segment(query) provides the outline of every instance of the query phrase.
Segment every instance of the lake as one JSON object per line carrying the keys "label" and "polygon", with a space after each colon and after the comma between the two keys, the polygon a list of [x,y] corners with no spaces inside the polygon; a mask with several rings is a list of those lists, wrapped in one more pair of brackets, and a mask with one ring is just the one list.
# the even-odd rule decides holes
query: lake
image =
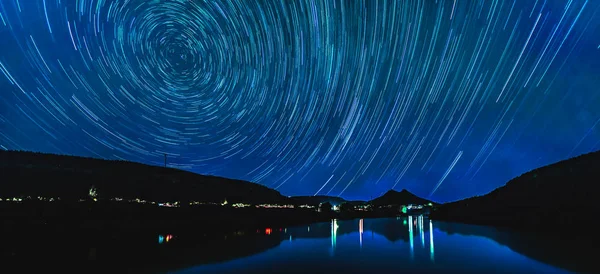
{"label": "lake", "polygon": [[521,241],[523,236],[502,231],[489,227],[431,221],[422,216],[379,219],[366,219],[343,221],[333,220],[329,223],[321,223],[286,229],[270,228],[256,232],[265,236],[265,241],[269,238],[277,239],[278,244],[249,256],[218,263],[211,263],[170,272],[180,274],[205,273],[573,273],[567,270],[532,258],[536,256],[543,257],[546,251],[524,250],[534,255],[524,255],[507,246],[512,241]]}
{"label": "lake", "polygon": [[[594,252],[587,251],[594,247],[592,238],[583,226],[570,230],[547,228],[546,232],[522,233],[483,226],[434,221],[422,216],[373,219],[339,220],[295,227],[274,227],[249,231],[229,231],[206,233],[196,231],[160,233],[147,231],[126,235],[114,232],[78,233],[75,226],[70,233],[43,231],[14,231],[4,234],[0,256],[4,269],[12,273],[54,272],[83,273],[166,273],[180,274],[211,273],[570,273],[578,272],[599,273]],[[202,223],[209,229],[213,220],[207,219]]]}

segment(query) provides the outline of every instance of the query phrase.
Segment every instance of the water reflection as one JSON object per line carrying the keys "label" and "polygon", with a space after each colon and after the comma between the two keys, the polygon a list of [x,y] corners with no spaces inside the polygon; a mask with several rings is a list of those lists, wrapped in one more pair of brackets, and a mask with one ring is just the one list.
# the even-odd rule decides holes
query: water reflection
{"label": "water reflection", "polygon": [[[453,272],[470,273],[514,273],[524,271],[543,273],[569,273],[561,269],[525,257],[497,243],[494,232],[486,234],[482,231],[496,230],[484,227],[481,232],[467,225],[432,222],[425,216],[409,216],[400,218],[380,219],[363,219],[344,221],[334,219],[325,223],[318,223],[308,226],[275,229],[265,238],[280,239],[280,246],[251,257],[211,266],[201,266],[184,273],[292,273],[331,272],[369,273],[376,268],[379,273],[394,273],[398,272],[417,273]],[[365,239],[364,234],[369,231],[372,236]],[[462,236],[471,233],[482,237]],[[437,255],[434,242],[438,245]],[[497,265],[498,260],[505,263]],[[355,245],[358,237],[359,246]]]}
{"label": "water reflection", "polygon": [[336,219],[333,219],[331,222],[331,255],[334,255],[336,243],[337,241],[337,231],[339,227]]}
{"label": "water reflection", "polygon": [[409,233],[410,249],[410,253],[411,259],[414,259],[414,247],[413,230],[413,217],[411,216],[408,217],[409,229]]}
{"label": "water reflection", "polygon": [[[374,269],[379,273],[431,273],[442,269],[447,273],[511,273],[527,271],[541,273],[565,273],[545,264],[552,263],[582,272],[599,272],[592,259],[587,259],[585,241],[575,233],[567,239],[568,245],[563,244],[557,236],[538,238],[534,235],[522,235],[501,231],[493,228],[431,221],[425,216],[412,216],[400,218],[380,219],[335,220],[298,227],[274,227],[248,231],[224,232],[217,234],[183,233],[138,235],[126,237],[107,235],[97,239],[90,239],[88,234],[67,239],[73,243],[54,244],[47,242],[50,237],[34,234],[27,237],[11,237],[2,254],[12,254],[38,262],[43,258],[60,261],[70,257],[74,263],[78,260],[92,261],[97,265],[121,265],[132,269],[145,268],[135,272],[152,273],[161,270],[170,273],[177,269],[190,268],[185,273],[298,273],[326,272],[369,273]],[[365,233],[370,233],[371,237],[365,237]],[[10,257],[0,257],[5,261]]]}
{"label": "water reflection", "polygon": [[424,228],[423,230],[423,219],[424,217],[422,215],[418,217],[419,225],[419,232],[422,245],[422,247],[425,247]]}
{"label": "water reflection", "polygon": [[158,243],[160,244],[167,243],[172,240],[174,236],[170,234],[165,235],[167,236],[163,235],[158,235]]}
{"label": "water reflection", "polygon": [[[421,249],[426,248],[425,243],[426,238],[425,233],[424,218],[426,217],[422,216],[409,216],[403,220],[403,225],[407,226],[408,234],[408,238],[410,253],[410,258],[414,260],[415,254],[415,234],[418,234],[419,239],[421,243]],[[433,262],[434,253],[433,242],[433,222],[429,221],[428,233],[429,241],[430,258]]]}
{"label": "water reflection", "polygon": [[433,263],[434,261],[434,248],[433,231],[433,225],[431,220],[429,220],[429,225],[430,245],[430,259]]}
{"label": "water reflection", "polygon": [[359,238],[360,246],[362,249],[363,241],[363,231],[364,219],[360,219],[359,222]]}

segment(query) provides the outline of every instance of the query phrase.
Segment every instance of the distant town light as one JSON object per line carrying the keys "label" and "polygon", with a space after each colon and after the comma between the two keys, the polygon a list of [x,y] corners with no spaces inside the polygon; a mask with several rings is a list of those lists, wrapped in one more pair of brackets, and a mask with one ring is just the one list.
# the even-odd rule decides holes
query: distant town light
{"label": "distant town light", "polygon": [[94,198],[93,199],[97,197],[98,196],[97,189],[92,185],[90,189],[88,194],[90,198]]}

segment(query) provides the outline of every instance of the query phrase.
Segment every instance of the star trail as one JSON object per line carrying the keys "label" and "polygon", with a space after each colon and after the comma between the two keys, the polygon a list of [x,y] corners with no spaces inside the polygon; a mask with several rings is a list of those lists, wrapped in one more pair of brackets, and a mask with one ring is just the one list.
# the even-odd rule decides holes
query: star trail
{"label": "star trail", "polygon": [[0,0],[0,148],[118,159],[161,165],[166,153],[170,166],[200,173],[254,181],[281,191],[285,195],[332,195],[352,199],[370,199],[390,189],[406,189],[439,202],[483,194],[536,167],[600,149],[600,0],[437,0],[407,1],[225,0]]}

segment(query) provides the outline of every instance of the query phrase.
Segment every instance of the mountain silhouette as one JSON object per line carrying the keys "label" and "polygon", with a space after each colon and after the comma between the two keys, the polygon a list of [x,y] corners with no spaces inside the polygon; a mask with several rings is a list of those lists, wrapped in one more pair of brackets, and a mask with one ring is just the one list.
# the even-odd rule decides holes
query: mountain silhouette
{"label": "mountain silhouette", "polygon": [[521,175],[511,180],[505,185],[494,190],[488,194],[445,204],[432,213],[433,218],[461,221],[473,223],[510,226],[536,226],[550,224],[573,225],[588,219],[600,212],[600,206],[597,202],[598,192],[598,181],[600,177],[600,152],[593,152],[536,169]]}
{"label": "mountain silhouette", "polygon": [[427,204],[432,202],[426,199],[419,197],[404,189],[399,192],[394,190],[390,190],[380,197],[379,197],[370,201],[371,204],[376,206],[397,205],[420,204],[420,205]]}
{"label": "mountain silhouette", "polygon": [[2,180],[0,187],[1,197],[31,196],[60,197],[65,200],[87,198],[91,187],[95,187],[100,198],[109,198],[118,197],[126,199],[133,199],[137,198],[160,202],[173,201],[195,201],[221,203],[226,200],[230,203],[240,202],[247,203],[289,203],[289,198],[283,196],[277,191],[255,183],[212,176],[202,175],[176,169],[153,166],[131,162],[106,160],[79,157],[16,151],[0,151],[0,176]]}

